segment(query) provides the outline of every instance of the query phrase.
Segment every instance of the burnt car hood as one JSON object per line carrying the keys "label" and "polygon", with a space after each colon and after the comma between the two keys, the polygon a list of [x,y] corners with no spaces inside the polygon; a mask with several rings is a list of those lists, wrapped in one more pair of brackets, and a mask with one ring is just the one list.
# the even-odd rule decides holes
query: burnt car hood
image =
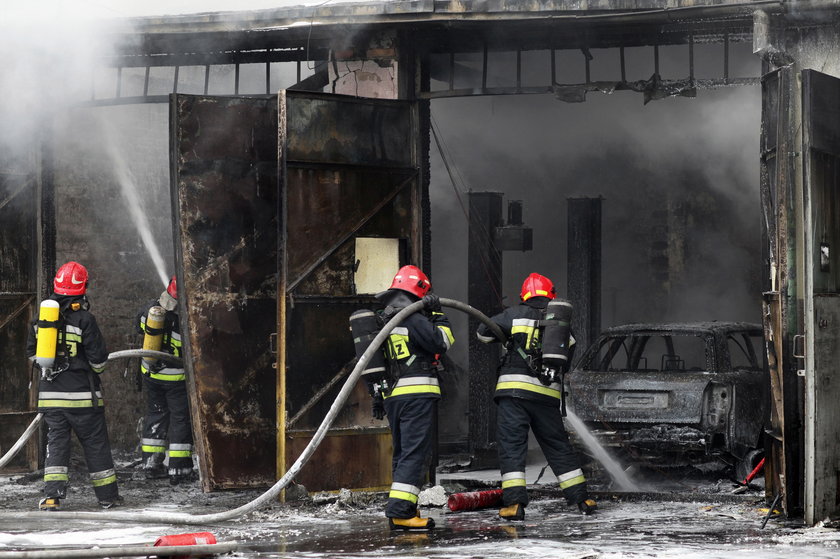
{"label": "burnt car hood", "polygon": [[670,423],[700,425],[703,412],[703,394],[710,382],[723,380],[719,375],[706,372],[684,372],[644,373],[643,377],[629,373],[621,375],[614,372],[574,371],[566,376],[573,411],[584,422],[624,423]]}

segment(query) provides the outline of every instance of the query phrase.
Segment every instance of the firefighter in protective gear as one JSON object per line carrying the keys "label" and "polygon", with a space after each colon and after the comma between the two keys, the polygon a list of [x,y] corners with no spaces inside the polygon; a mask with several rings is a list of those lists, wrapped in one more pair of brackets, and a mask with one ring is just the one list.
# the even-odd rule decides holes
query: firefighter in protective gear
{"label": "firefighter in protective gear", "polygon": [[[143,465],[137,477],[147,479],[168,477],[172,485],[195,480],[192,455],[193,445],[190,413],[187,395],[184,369],[167,364],[164,360],[142,358],[140,367],[143,385],[146,392],[146,409],[141,444],[143,456]],[[136,323],[138,331],[145,335],[162,335],[160,351],[182,357],[182,344],[177,306],[177,280],[173,275],[167,287],[158,298],[147,303],[137,315]],[[160,328],[153,328],[147,321],[154,306],[163,308],[165,315]],[[168,437],[168,470],[163,464],[167,450]]]}
{"label": "firefighter in protective gear", "polygon": [[[529,427],[532,431],[555,475],[567,501],[585,514],[591,514],[597,507],[596,502],[589,497],[585,479],[577,456],[568,439],[560,409],[563,388],[559,379],[546,382],[540,367],[541,349],[541,333],[540,324],[549,301],[555,297],[554,284],[544,276],[532,272],[523,282],[519,305],[508,308],[491,318],[508,337],[508,346],[499,369],[494,398],[497,405],[497,439],[503,491],[503,507],[499,512],[500,517],[510,520],[522,520],[528,501],[525,472]],[[477,330],[477,338],[484,343],[498,341],[483,323]]]}
{"label": "firefighter in protective gear", "polygon": [[59,304],[59,316],[57,322],[48,324],[36,319],[31,325],[27,345],[27,354],[35,367],[41,369],[35,359],[39,329],[58,328],[58,335],[54,367],[50,370],[43,370],[39,384],[38,411],[42,413],[48,429],[44,476],[44,497],[39,504],[39,509],[50,511],[59,510],[68,485],[71,448],[71,433],[75,433],[83,449],[90,480],[99,503],[104,508],[110,508],[121,503],[105,418],[100,378],[108,359],[105,341],[94,317],[89,311],[89,302],[86,296],[88,273],[83,265],[71,261],[61,266],[54,279],[52,299]]}
{"label": "firefighter in protective gear", "polygon": [[448,319],[443,313],[438,297],[430,292],[431,285],[427,276],[416,266],[404,266],[396,274],[389,289],[376,296],[386,306],[381,316],[386,322],[403,308],[421,299],[424,303],[424,312],[413,313],[392,331],[385,345],[391,377],[386,391],[378,393],[371,386],[374,396],[374,416],[381,412],[376,400],[380,398],[391,429],[393,444],[393,481],[385,511],[391,530],[428,530],[434,527],[433,519],[420,517],[417,507],[418,495],[428,467],[437,413],[437,404],[441,394],[437,371],[437,358],[451,347],[454,340]]}

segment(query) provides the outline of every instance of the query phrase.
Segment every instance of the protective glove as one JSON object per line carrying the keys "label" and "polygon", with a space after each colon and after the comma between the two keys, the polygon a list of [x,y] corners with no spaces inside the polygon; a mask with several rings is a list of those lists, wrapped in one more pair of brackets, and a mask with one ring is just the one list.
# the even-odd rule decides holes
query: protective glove
{"label": "protective glove", "polygon": [[543,369],[538,376],[538,378],[543,385],[548,386],[554,382],[557,378],[556,371],[552,369]]}
{"label": "protective glove", "polygon": [[384,419],[386,415],[383,398],[379,394],[373,398],[372,402],[371,411],[372,415],[375,419],[380,420]]}
{"label": "protective glove", "polygon": [[422,298],[424,308],[434,313],[435,312],[439,313],[442,311],[440,301],[438,296],[432,293],[429,293]]}

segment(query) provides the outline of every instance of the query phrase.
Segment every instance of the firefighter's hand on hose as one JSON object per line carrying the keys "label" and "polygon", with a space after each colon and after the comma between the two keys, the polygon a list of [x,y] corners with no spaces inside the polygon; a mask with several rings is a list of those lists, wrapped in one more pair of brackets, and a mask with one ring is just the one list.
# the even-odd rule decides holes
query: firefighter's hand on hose
{"label": "firefighter's hand on hose", "polygon": [[543,385],[548,386],[557,380],[557,372],[553,369],[542,369],[539,374],[538,378]]}
{"label": "firefighter's hand on hose", "polygon": [[424,308],[432,312],[436,312],[440,313],[442,309],[439,297],[433,293],[429,293],[422,298]]}
{"label": "firefighter's hand on hose", "polygon": [[383,398],[378,394],[373,398],[372,403],[371,412],[373,417],[378,420],[384,419],[386,415]]}

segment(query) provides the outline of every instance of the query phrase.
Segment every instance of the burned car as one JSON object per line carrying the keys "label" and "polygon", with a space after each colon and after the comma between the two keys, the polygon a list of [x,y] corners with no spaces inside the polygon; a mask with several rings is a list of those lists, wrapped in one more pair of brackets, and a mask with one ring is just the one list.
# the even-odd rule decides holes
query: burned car
{"label": "burned car", "polygon": [[763,332],[759,324],[728,322],[704,322],[679,324],[632,324],[609,328],[586,350],[566,377],[570,408],[604,446],[616,450],[625,464],[685,465],[706,462],[713,456],[738,467],[739,472],[750,466],[762,445],[762,437],[768,405],[769,377],[765,366]]}

